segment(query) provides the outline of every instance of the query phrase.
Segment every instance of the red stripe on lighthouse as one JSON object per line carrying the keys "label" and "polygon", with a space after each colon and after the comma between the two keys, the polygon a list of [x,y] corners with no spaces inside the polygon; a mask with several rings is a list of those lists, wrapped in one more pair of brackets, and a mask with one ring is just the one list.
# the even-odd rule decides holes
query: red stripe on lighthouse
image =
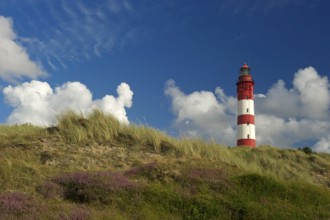
{"label": "red stripe on lighthouse", "polygon": [[240,76],[238,82],[236,83],[237,87],[237,97],[238,101],[245,99],[254,99],[254,82],[251,75],[242,75],[244,76]]}
{"label": "red stripe on lighthouse", "polygon": [[240,146],[248,146],[252,148],[255,148],[256,146],[256,140],[254,139],[241,139],[237,140],[237,145]]}
{"label": "red stripe on lighthouse", "polygon": [[237,125],[242,124],[255,124],[254,115],[245,114],[243,115],[238,115],[237,120]]}

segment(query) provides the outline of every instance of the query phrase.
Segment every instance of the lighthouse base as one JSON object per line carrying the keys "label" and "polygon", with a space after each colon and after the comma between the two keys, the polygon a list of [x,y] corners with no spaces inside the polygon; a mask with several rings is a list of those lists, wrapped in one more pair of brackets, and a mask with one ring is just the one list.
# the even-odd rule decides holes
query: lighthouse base
{"label": "lighthouse base", "polygon": [[252,148],[256,148],[256,140],[254,139],[241,139],[237,140],[237,146],[244,146]]}

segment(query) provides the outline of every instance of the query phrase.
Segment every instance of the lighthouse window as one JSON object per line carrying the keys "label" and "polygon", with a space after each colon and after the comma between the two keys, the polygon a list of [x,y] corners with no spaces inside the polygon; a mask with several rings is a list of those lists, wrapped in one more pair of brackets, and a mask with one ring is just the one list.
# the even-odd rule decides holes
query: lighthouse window
{"label": "lighthouse window", "polygon": [[249,112],[249,108],[247,108],[246,110],[247,114]]}
{"label": "lighthouse window", "polygon": [[250,96],[246,96],[246,99],[250,98],[248,97]]}
{"label": "lighthouse window", "polygon": [[248,120],[247,125],[249,125],[249,121]]}
{"label": "lighthouse window", "polygon": [[248,140],[250,137],[250,135],[248,133],[247,136]]}

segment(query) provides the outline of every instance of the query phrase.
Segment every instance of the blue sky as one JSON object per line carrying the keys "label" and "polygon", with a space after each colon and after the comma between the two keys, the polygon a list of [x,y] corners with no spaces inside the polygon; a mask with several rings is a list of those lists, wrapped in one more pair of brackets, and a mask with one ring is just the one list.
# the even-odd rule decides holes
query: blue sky
{"label": "blue sky", "polygon": [[[91,1],[77,0],[73,1],[65,0],[5,0],[0,2],[0,29],[0,60],[1,94],[0,123],[19,123],[28,122],[45,125],[54,123],[54,116],[69,107],[87,114],[94,106],[116,115],[125,122],[142,123],[163,130],[172,135],[192,135],[216,140],[227,145],[235,145],[235,85],[241,65],[246,62],[251,66],[253,77],[256,83],[256,131],[259,144],[270,144],[285,147],[311,146],[320,151],[330,151],[329,121],[329,61],[330,41],[329,16],[330,2],[325,0],[211,0],[207,1],[187,0],[178,1],[130,0],[99,0]],[[117,85],[121,88],[121,95],[117,95]]]}

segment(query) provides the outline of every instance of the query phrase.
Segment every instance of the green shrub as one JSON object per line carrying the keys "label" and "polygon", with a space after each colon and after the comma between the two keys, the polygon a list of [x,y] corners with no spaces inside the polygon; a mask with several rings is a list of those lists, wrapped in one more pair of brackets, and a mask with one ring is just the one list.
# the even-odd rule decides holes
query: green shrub
{"label": "green shrub", "polygon": [[64,199],[80,203],[95,203],[110,204],[115,198],[116,193],[132,190],[136,188],[136,184],[130,181],[127,177],[120,173],[116,172],[106,171],[101,172],[97,172],[93,173],[89,172],[80,172],[64,174],[58,176],[53,178],[52,181],[48,181],[41,185],[37,187],[37,191],[43,195],[47,198],[63,197]]}
{"label": "green shrub", "polygon": [[312,154],[313,152],[311,148],[307,146],[306,146],[302,148],[298,148],[298,150],[300,150],[307,154]]}

